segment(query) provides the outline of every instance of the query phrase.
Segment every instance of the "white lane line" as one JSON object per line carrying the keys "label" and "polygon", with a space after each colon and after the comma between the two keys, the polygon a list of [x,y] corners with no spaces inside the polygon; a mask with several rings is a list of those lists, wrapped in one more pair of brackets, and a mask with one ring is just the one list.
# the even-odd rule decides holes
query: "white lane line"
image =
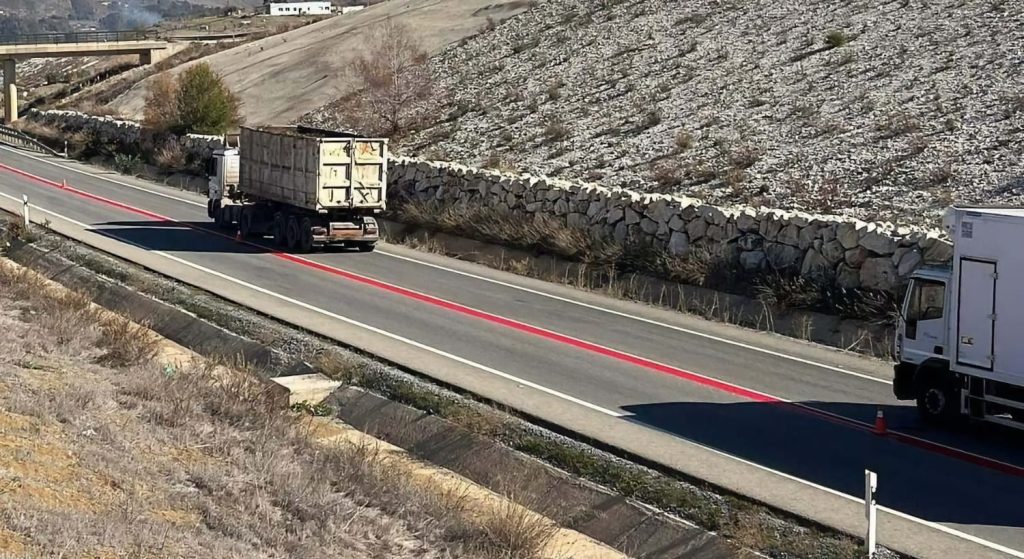
{"label": "white lane line", "polygon": [[[616,316],[633,320],[752,351],[878,383],[890,385],[893,381],[807,359],[682,327],[552,294],[542,291],[432,263],[382,250],[379,254],[501,286]],[[173,196],[62,165],[55,162],[1,146],[5,149],[46,164],[57,166],[80,174],[195,206],[205,207],[205,204]]]}
{"label": "white lane line", "polygon": [[670,324],[587,303],[569,298],[475,274],[385,251],[377,251],[382,255],[434,268],[455,274],[540,296],[613,315],[673,330],[722,343],[812,366],[884,384],[891,384],[890,380],[880,378],[767,349],[701,332]]}
{"label": "white lane line", "polygon": [[[227,281],[300,307],[435,354],[509,380],[616,418],[624,418],[627,414],[613,411],[540,385],[465,359],[389,332],[361,323],[314,306],[248,283],[160,251],[151,251],[140,245],[119,239],[117,240]],[[863,504],[863,500],[835,490],[750,461],[723,451],[680,437],[680,440],[706,451],[731,459],[753,468],[850,501]],[[955,529],[881,506],[881,510],[907,520],[1020,559],[1024,559],[1024,553]],[[34,209],[80,227],[86,231],[93,231],[91,226],[55,212],[29,204]],[[21,204],[21,199],[0,192],[0,196]]]}
{"label": "white lane line", "polygon": [[[260,293],[302,308],[408,345],[466,365],[496,376],[613,417],[623,417],[627,414],[608,409],[585,401],[516,376],[421,343],[413,340],[331,312],[238,279],[180,258],[162,251],[151,250],[130,241],[116,239],[151,253],[156,254],[178,263]],[[73,224],[89,231],[95,231],[91,226],[49,210],[30,204],[31,208]],[[17,198],[0,192],[1,196],[20,203]]]}
{"label": "white lane line", "polygon": [[90,172],[85,170],[78,169],[47,159],[26,153],[6,146],[0,145],[0,149],[15,153],[19,155],[36,161],[63,169],[92,178],[101,180],[150,194],[191,205],[206,208],[206,204],[160,192],[136,185],[134,185]]}

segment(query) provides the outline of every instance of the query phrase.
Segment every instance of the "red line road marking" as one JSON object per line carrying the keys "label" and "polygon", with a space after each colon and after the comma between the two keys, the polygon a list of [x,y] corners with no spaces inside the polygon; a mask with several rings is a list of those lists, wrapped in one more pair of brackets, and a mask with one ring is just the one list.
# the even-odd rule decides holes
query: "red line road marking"
{"label": "red line road marking", "polygon": [[[302,257],[273,250],[250,241],[235,241],[259,249],[274,257],[434,306],[476,318],[653,371],[669,375],[754,402],[777,404],[858,430],[873,432],[873,425],[833,413],[668,365],[487,312],[313,261]],[[889,430],[889,438],[921,449],[1004,473],[1024,477],[1024,468],[907,434]],[[81,197],[161,222],[173,223],[235,242],[234,237],[205,228],[179,221],[40,177],[1,163],[1,169],[46,186],[54,187]]]}

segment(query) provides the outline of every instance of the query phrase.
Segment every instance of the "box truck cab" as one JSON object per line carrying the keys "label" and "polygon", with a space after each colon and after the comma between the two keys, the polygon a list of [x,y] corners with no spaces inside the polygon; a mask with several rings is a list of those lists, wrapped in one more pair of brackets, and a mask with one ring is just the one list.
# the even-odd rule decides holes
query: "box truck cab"
{"label": "box truck cab", "polygon": [[915,400],[922,416],[929,421],[943,423],[966,417],[1024,429],[1024,249],[1019,245],[1024,239],[1024,208],[977,208],[953,207],[945,214],[944,225],[953,243],[953,259],[948,267],[922,267],[912,275],[901,309],[896,340],[896,363],[893,390],[898,400]]}

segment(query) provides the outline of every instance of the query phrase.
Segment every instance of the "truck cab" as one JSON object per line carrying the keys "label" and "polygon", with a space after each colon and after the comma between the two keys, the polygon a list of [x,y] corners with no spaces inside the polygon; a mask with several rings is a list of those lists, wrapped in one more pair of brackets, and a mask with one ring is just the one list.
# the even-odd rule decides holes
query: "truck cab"
{"label": "truck cab", "polygon": [[206,170],[209,178],[208,189],[208,197],[210,202],[219,201],[227,195],[229,196],[239,185],[239,152],[237,148],[226,148],[216,150],[208,161]]}
{"label": "truck cab", "polygon": [[951,267],[927,267],[916,270],[911,277],[905,297],[901,306],[897,329],[895,353],[897,359],[894,392],[898,399],[916,399],[926,417],[940,413],[941,409],[953,403],[945,400],[956,397],[940,383],[934,382],[935,377],[945,377],[950,368],[948,336],[949,330],[949,289],[952,272]]}

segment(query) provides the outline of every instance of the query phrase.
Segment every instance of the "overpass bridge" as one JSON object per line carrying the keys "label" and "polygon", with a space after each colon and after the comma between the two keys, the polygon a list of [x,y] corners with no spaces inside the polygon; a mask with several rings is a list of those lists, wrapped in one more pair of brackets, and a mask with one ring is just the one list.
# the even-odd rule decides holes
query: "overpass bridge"
{"label": "overpass bridge", "polygon": [[87,32],[53,33],[9,36],[0,36],[0,56],[4,77],[3,91],[4,103],[4,122],[8,124],[18,120],[17,71],[17,62],[33,58],[43,58],[97,56],[139,55],[141,64],[152,64],[164,57],[170,45],[153,32],[139,31],[91,31]]}

